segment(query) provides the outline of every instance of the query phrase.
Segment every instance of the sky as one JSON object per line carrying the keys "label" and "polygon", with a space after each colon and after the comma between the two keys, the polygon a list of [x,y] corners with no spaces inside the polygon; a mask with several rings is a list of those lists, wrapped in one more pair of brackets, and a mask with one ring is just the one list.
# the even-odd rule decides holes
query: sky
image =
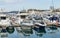
{"label": "sky", "polygon": [[[50,6],[52,6],[52,0],[0,0],[0,10],[1,8],[7,11],[12,11],[17,10],[30,9],[30,8],[33,9],[49,9]],[[55,9],[56,8],[60,8],[60,0],[53,0],[54,4]]]}

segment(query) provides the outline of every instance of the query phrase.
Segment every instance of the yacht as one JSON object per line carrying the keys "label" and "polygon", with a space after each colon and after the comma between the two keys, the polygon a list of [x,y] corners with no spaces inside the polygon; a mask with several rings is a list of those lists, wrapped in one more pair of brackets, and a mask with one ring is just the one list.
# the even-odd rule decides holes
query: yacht
{"label": "yacht", "polygon": [[46,25],[44,22],[37,22],[33,25],[36,27],[33,28],[38,28],[43,29],[47,26]]}
{"label": "yacht", "polygon": [[[10,17],[6,14],[0,14],[0,24],[1,28],[5,28],[1,30],[4,32],[7,31],[8,32],[13,32],[11,30],[15,29],[13,28],[15,27],[9,27],[12,26],[11,23]],[[9,30],[10,30],[11,31],[9,31]]]}
{"label": "yacht", "polygon": [[50,23],[47,24],[49,25],[54,25],[58,26],[58,22],[59,18],[57,16],[53,15],[53,16],[49,18],[50,22]]}
{"label": "yacht", "polygon": [[0,26],[10,26],[11,25],[10,21],[10,17],[8,15],[4,14],[0,14]]}
{"label": "yacht", "polygon": [[22,29],[31,29],[33,25],[34,25],[32,20],[31,20],[26,19],[22,21],[20,25],[21,25]]}
{"label": "yacht", "polygon": [[59,17],[55,14],[48,14],[44,17],[46,18],[43,18],[47,25],[48,26],[54,25],[58,25]]}
{"label": "yacht", "polygon": [[33,21],[34,27],[39,28],[45,28],[46,24],[44,21],[44,20],[41,14],[32,14],[27,17],[28,19]]}
{"label": "yacht", "polygon": [[19,23],[20,24],[18,25],[22,27],[16,27],[17,31],[21,31],[21,28],[26,29],[31,29],[31,28],[33,25],[33,21],[28,19],[20,19]]}
{"label": "yacht", "polygon": [[34,26],[37,28],[45,28],[46,24],[43,19],[43,17],[39,16],[37,17],[32,18],[35,20],[33,20],[34,22]]}
{"label": "yacht", "polygon": [[12,15],[11,18],[11,24],[14,26],[21,24],[20,23],[21,18],[20,20],[20,14],[14,14],[16,15]]}

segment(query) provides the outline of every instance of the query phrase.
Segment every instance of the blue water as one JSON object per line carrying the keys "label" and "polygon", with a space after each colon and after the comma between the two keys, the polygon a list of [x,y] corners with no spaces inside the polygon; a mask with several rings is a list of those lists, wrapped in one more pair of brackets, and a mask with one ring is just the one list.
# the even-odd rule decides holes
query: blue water
{"label": "blue water", "polygon": [[[17,32],[15,28],[15,30],[14,33],[10,34],[8,32],[6,37],[1,37],[1,33],[0,36],[0,38],[60,38],[60,28],[58,26],[58,28],[54,30],[48,29],[50,28],[45,28],[45,30],[41,32],[38,31],[40,30],[37,31],[33,29],[32,30],[32,34],[30,31],[29,35],[24,35],[24,33],[22,32]],[[27,31],[27,33],[28,33],[28,32]],[[25,34],[26,34],[26,33],[25,32]],[[30,35],[30,33],[31,33],[31,34]],[[39,33],[41,34],[38,34]]]}

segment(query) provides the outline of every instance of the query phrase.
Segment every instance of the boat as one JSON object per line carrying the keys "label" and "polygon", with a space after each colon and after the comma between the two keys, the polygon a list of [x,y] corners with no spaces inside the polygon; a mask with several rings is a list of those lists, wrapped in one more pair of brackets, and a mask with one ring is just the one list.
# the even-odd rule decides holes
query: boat
{"label": "boat", "polygon": [[25,36],[29,36],[33,33],[32,28],[33,24],[34,25],[32,20],[26,19],[24,19],[24,20],[20,22],[20,26],[22,27],[18,27],[17,30],[20,32]]}
{"label": "boat", "polygon": [[20,24],[23,30],[24,29],[31,29],[33,25],[34,25],[32,20],[26,19],[24,20],[23,20]]}
{"label": "boat", "polygon": [[18,26],[20,23],[20,17],[16,15],[17,16],[12,16],[11,19],[11,24],[14,26]]}
{"label": "boat", "polygon": [[24,20],[20,22],[20,27],[16,27],[16,29],[18,32],[22,30],[20,29],[31,29],[33,25],[33,22],[31,20],[25,19]]}
{"label": "boat", "polygon": [[29,13],[21,12],[23,13],[19,12],[14,16],[12,16],[11,20],[12,18],[12,25],[14,25],[19,26],[21,21],[23,21],[26,17],[28,14]]}
{"label": "boat", "polygon": [[51,29],[57,29],[59,22],[59,18],[57,14],[53,14],[49,15],[43,19],[45,20],[47,26]]}
{"label": "boat", "polygon": [[46,23],[45,25],[44,22],[38,22],[34,24],[34,28],[38,28],[43,29],[46,27]]}
{"label": "boat", "polygon": [[48,19],[52,22],[48,23],[48,25],[53,25],[58,26],[58,22],[59,18],[57,16],[54,15]]}
{"label": "boat", "polygon": [[28,19],[33,21],[34,27],[39,28],[45,28],[46,24],[44,21],[43,17],[41,16],[43,15],[37,14],[32,14],[27,17]]}
{"label": "boat", "polygon": [[28,19],[24,19],[20,24],[20,25],[24,25],[31,26],[33,25],[33,21]]}
{"label": "boat", "polygon": [[35,17],[33,21],[34,21],[34,26],[37,28],[43,28],[41,29],[45,28],[46,24],[43,19],[43,17],[39,16],[37,17]]}
{"label": "boat", "polygon": [[[5,28],[5,29],[2,30],[5,31],[5,29],[7,30],[8,29],[8,30],[13,30],[14,29],[14,27],[12,27],[10,28],[10,26],[13,26],[11,25],[11,21],[9,15],[6,14],[2,14],[0,15],[0,26],[1,28]],[[9,27],[7,28],[7,27]],[[7,29],[6,28],[7,28]],[[9,28],[9,29],[8,28]],[[8,31],[7,32],[8,32]]]}
{"label": "boat", "polygon": [[55,25],[56,27],[59,23],[59,16],[56,14],[48,14],[43,18],[45,22],[47,25],[48,26]]}
{"label": "boat", "polygon": [[4,14],[0,14],[0,26],[7,26],[5,27],[10,26],[11,26],[10,19],[10,17],[8,15]]}

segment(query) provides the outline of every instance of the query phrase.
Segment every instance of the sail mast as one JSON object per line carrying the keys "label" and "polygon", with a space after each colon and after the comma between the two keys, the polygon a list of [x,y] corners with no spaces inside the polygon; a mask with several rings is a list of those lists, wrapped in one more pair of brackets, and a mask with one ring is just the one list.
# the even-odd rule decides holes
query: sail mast
{"label": "sail mast", "polygon": [[54,10],[54,4],[53,0],[52,1],[52,10]]}
{"label": "sail mast", "polygon": [[52,14],[54,10],[54,2],[55,1],[51,0],[52,4],[51,2],[52,5],[50,7]]}

